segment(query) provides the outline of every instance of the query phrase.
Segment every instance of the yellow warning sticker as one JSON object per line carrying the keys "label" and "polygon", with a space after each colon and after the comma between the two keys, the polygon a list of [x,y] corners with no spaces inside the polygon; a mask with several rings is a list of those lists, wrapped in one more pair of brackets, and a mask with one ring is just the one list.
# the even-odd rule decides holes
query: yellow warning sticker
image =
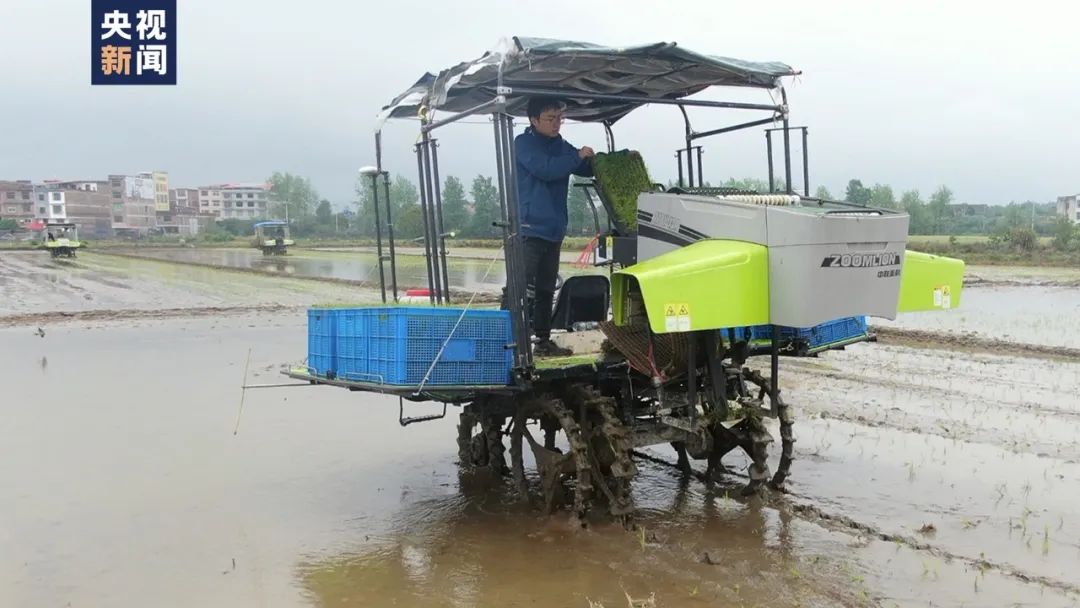
{"label": "yellow warning sticker", "polygon": [[934,288],[933,295],[933,305],[938,308],[949,309],[951,308],[951,288],[947,285],[943,285]]}
{"label": "yellow warning sticker", "polygon": [[674,303],[665,305],[665,328],[667,332],[683,332],[690,331],[691,324],[690,309],[687,303]]}

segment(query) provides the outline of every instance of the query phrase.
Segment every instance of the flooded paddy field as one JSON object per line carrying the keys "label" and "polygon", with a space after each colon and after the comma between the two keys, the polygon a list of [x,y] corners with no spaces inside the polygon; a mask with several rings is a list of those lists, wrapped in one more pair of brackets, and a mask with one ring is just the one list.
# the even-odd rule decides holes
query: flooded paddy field
{"label": "flooded paddy field", "polygon": [[[257,250],[231,249],[153,249],[115,252],[125,255],[181,263],[250,270],[262,273],[295,277],[324,278],[364,282],[378,284],[379,271],[375,249],[366,247],[353,249],[294,249],[284,256],[264,256]],[[447,257],[447,268],[451,285],[461,289],[494,292],[500,289],[505,282],[505,268],[500,251],[480,249],[456,250]],[[423,287],[427,285],[426,262],[422,248],[402,248],[397,251],[396,267],[398,284],[402,287]],[[587,272],[600,272],[592,268],[578,269],[571,264],[578,256],[566,252],[561,273],[565,276]],[[390,285],[390,264],[384,264],[385,281]]]}
{"label": "flooded paddy field", "polygon": [[[302,361],[306,351],[304,306],[322,302],[374,301],[374,294],[344,285],[86,253],[65,269],[30,253],[0,257],[0,373],[5,387],[0,420],[0,488],[0,606],[628,606],[749,606],[1074,606],[1080,603],[1080,524],[1074,509],[1080,494],[1080,359],[1017,356],[986,349],[919,348],[886,339],[809,359],[783,359],[780,382],[796,414],[796,456],[788,493],[748,499],[738,496],[747,463],[734,453],[726,459],[731,482],[709,485],[642,458],[634,487],[638,530],[600,523],[582,532],[564,516],[545,517],[519,504],[507,481],[458,470],[454,407],[443,420],[401,428],[396,398],[312,386],[248,390],[235,436],[247,352],[252,351],[248,382],[280,383],[280,365]],[[900,328],[963,333],[992,318],[1015,340],[1080,345],[1060,333],[1033,334],[1025,317],[1049,298],[1064,306],[1078,296],[1065,285],[974,285],[964,291],[963,309],[940,314],[954,325],[899,319]],[[649,455],[673,463],[674,451],[657,447]],[[428,413],[430,406],[407,404],[408,414]],[[1022,290],[1011,299],[997,296],[999,289]]]}

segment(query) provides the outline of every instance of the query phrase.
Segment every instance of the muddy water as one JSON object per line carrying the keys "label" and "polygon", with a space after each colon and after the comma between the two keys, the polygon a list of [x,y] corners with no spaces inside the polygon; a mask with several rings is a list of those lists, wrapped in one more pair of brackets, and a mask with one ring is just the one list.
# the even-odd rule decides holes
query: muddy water
{"label": "muddy water", "polygon": [[1029,344],[1071,347],[1080,346],[1080,323],[1073,321],[1080,317],[1080,287],[1060,286],[980,286],[965,287],[960,307],[949,311],[901,314],[896,321],[872,319],[870,323],[894,327],[946,332],[953,334],[969,333],[980,337]]}
{"label": "muddy water", "polygon": [[[783,360],[781,383],[796,412],[796,454],[790,494],[746,501],[737,496],[746,458],[729,456],[732,484],[708,487],[644,460],[633,490],[643,533],[605,524],[577,532],[561,517],[545,518],[518,504],[500,480],[458,473],[453,418],[401,429],[395,399],[316,387],[250,390],[246,397],[239,435],[233,436],[245,356],[252,347],[251,382],[282,382],[276,367],[304,357],[303,311],[271,315],[46,325],[43,339],[30,327],[0,328],[0,446],[0,606],[588,606],[594,601],[609,608],[655,596],[656,606],[1073,606],[1080,590],[1080,523],[1074,520],[1080,477],[1080,362],[863,344],[811,360]],[[88,254],[63,269],[30,253],[0,257],[0,310],[222,306],[259,302],[301,305],[362,297],[356,288]],[[1022,327],[1033,308],[1048,316],[1076,292],[1057,286],[979,286],[965,290],[964,309],[925,317],[921,330],[937,319],[984,310],[986,315],[956,331]],[[1031,308],[999,302],[1003,289],[1031,302]],[[672,450],[661,447],[649,451],[670,461]],[[409,414],[425,413],[425,406],[409,405]]]}
{"label": "muddy water", "polygon": [[[286,256],[264,256],[256,250],[222,249],[167,249],[138,251],[138,255],[160,259],[259,270],[287,275],[344,279],[360,281],[378,281],[377,256],[367,252],[337,252],[293,250]],[[471,289],[495,290],[505,283],[505,270],[503,261],[490,262],[496,256],[493,251],[486,260],[469,258],[448,260],[447,268],[452,286]],[[403,254],[397,258],[397,277],[400,285],[426,285],[427,277],[424,257]],[[390,268],[388,263],[384,270],[388,285],[390,280]]]}
{"label": "muddy water", "polygon": [[271,280],[255,275],[223,272],[214,269],[84,253],[75,261],[53,261],[39,252],[7,252],[0,255],[0,315],[63,311],[147,309],[241,305],[309,305],[322,303],[374,301],[377,295],[348,286],[280,278]]}
{"label": "muddy water", "polygon": [[[577,532],[564,517],[544,518],[518,504],[501,481],[457,472],[452,419],[400,429],[395,399],[317,387],[250,390],[237,436],[233,436],[246,351],[253,346],[250,382],[280,382],[277,366],[304,357],[303,316],[287,315],[50,326],[42,339],[26,328],[0,329],[0,367],[5,389],[0,435],[6,458],[0,459],[0,521],[11,523],[0,528],[0,605],[23,606],[382,606],[617,606],[655,596],[657,606],[850,606],[1071,605],[1080,581],[1073,566],[1080,557],[1080,526],[1071,519],[1079,476],[1071,427],[1037,436],[1039,416],[1053,425],[1074,424],[1076,365],[1060,363],[1051,370],[1010,358],[959,359],[941,373],[955,382],[952,390],[923,373],[933,363],[922,351],[862,346],[815,361],[785,362],[786,391],[798,408],[798,450],[791,495],[747,501],[737,497],[738,483],[708,487],[643,460],[634,491],[642,533],[607,524]],[[887,533],[914,537],[930,547],[887,541],[798,512],[801,504],[844,515]],[[1042,456],[1002,440],[1012,422],[1027,430],[1019,436],[1045,444]],[[1010,398],[993,378],[1026,378]],[[733,456],[725,462],[739,475],[746,460]],[[951,436],[934,430],[942,418],[949,420]],[[917,533],[927,523],[937,527],[932,537]]]}
{"label": "muddy water", "polygon": [[[87,328],[55,326],[42,339],[25,328],[0,330],[0,363],[6,388],[0,434],[6,457],[0,460],[0,481],[7,495],[0,512],[0,606],[275,605],[587,605],[586,597],[619,606],[624,589],[635,597],[656,593],[664,605],[705,605],[723,598],[733,602],[826,606],[857,595],[842,576],[802,577],[811,559],[853,567],[842,551],[846,538],[781,515],[774,509],[706,495],[700,485],[680,489],[667,469],[645,467],[639,496],[649,534],[644,542],[614,526],[574,533],[563,518],[545,519],[519,507],[499,481],[458,478],[452,419],[400,429],[394,399],[315,387],[252,390],[248,393],[239,434],[232,436],[246,349],[255,345],[250,381],[277,382],[276,364],[303,356],[303,320],[287,316],[104,325]],[[711,551],[719,566],[699,563],[703,551]]]}

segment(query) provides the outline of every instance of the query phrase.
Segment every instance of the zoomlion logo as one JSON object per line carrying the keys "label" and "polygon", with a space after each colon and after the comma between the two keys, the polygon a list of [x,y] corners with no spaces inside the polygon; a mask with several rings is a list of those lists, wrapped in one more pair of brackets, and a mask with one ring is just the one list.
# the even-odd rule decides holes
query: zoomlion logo
{"label": "zoomlion logo", "polygon": [[871,268],[901,265],[901,257],[899,253],[890,252],[892,253],[870,254],[832,254],[825,257],[821,265],[824,268]]}

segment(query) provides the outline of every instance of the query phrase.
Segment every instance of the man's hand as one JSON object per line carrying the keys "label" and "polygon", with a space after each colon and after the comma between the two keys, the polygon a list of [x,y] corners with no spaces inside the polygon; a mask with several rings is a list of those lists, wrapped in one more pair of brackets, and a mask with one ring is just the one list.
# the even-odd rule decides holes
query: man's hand
{"label": "man's hand", "polygon": [[583,159],[593,157],[595,154],[592,148],[587,146],[583,146],[583,147],[579,149],[578,153],[579,157]]}

